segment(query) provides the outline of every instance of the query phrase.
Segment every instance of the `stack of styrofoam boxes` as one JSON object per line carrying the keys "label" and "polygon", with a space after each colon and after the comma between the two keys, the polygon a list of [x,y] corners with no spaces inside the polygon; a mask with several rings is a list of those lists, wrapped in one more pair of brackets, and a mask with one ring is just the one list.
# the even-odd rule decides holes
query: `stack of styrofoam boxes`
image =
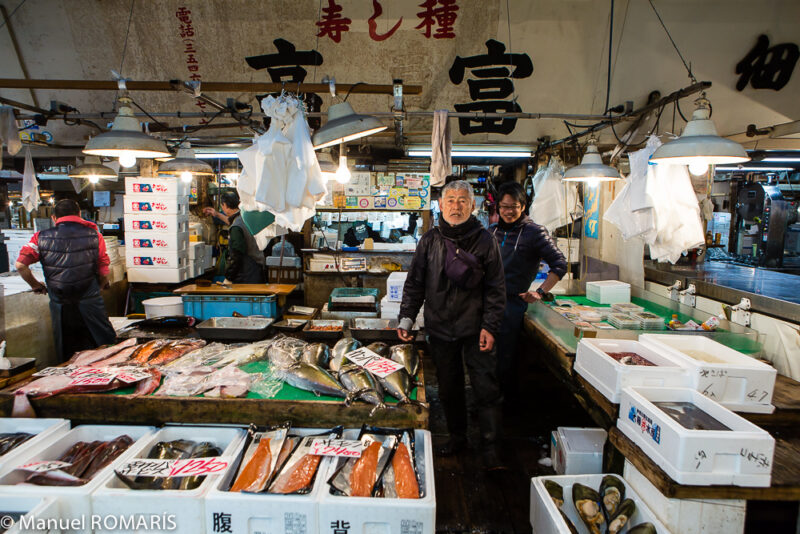
{"label": "stack of styrofoam boxes", "polygon": [[[386,294],[381,300],[381,318],[387,318],[396,319],[400,312],[400,307],[402,300],[403,289],[408,272],[392,272],[387,279],[386,288]],[[416,328],[424,328],[424,304],[420,310],[415,321]]]}
{"label": "stack of styrofoam boxes", "polygon": [[109,441],[126,434],[135,442],[113,461],[103,468],[90,480],[85,484],[77,486],[43,486],[23,483],[30,474],[6,464],[0,474],[0,503],[4,503],[2,496],[10,493],[17,497],[56,497],[60,504],[61,519],[66,522],[76,520],[81,527],[69,531],[91,533],[92,495],[108,478],[115,478],[113,471],[129,459],[140,453],[144,444],[156,429],[146,426],[106,425],[83,425],[61,434],[52,434],[37,446],[26,449],[26,453],[17,457],[15,464],[22,465],[39,461],[50,461],[60,459],[76,442]]}
{"label": "stack of styrofoam boxes", "polygon": [[[30,241],[34,234],[34,230],[21,230],[3,229],[2,233],[5,239],[5,244],[7,248],[8,255],[9,269],[12,273],[16,271],[15,264],[22,248]],[[41,265],[39,263],[29,266],[35,273],[41,275]]]}
{"label": "stack of styrofoam boxes", "polygon": [[205,251],[207,244],[201,241],[191,241],[189,244],[188,254],[189,260],[189,276],[193,278],[203,275],[205,273],[206,265],[206,255]]}
{"label": "stack of styrofoam boxes", "polygon": [[[530,521],[534,534],[568,534],[576,531],[568,526],[564,520],[564,516],[581,532],[587,531],[572,500],[572,487],[576,483],[598,490],[605,474],[573,475],[537,477],[531,479],[530,506]],[[625,486],[624,498],[633,500],[635,504],[635,512],[628,520],[628,528],[644,523],[651,523],[658,534],[669,534],[669,530],[660,522],[652,509],[648,507],[646,499],[637,492],[628,480],[622,479]],[[560,507],[553,501],[544,484],[545,479],[554,482],[563,487],[563,503]]]}
{"label": "stack of styrofoam boxes", "polygon": [[188,184],[176,178],[126,177],[126,194],[124,198],[126,254],[129,282],[174,283],[186,280],[190,275],[189,269],[188,196]]}
{"label": "stack of styrofoam boxes", "polygon": [[16,460],[25,454],[28,450],[36,448],[47,439],[55,437],[65,433],[70,430],[70,421],[62,419],[16,418],[0,418],[0,435],[20,432],[34,435],[29,439],[0,457],[0,472],[4,471],[7,466],[15,466],[20,464]]}
{"label": "stack of styrofoam boxes", "polygon": [[[349,524],[349,534],[368,534],[378,532],[388,534],[405,534],[409,533],[430,534],[435,533],[435,519],[436,505],[431,435],[429,431],[419,429],[415,431],[415,446],[414,454],[420,482],[419,486],[422,496],[418,499],[379,498],[338,496],[330,493],[330,487],[326,484],[319,503],[318,523],[321,527],[319,532],[327,531],[332,525]],[[323,478],[327,480],[333,475],[340,462],[346,460],[341,458],[338,462],[330,462],[327,472]],[[344,434],[344,439],[357,439],[359,430],[347,430]]]}
{"label": "stack of styrofoam boxes", "polygon": [[571,263],[576,263],[580,262],[580,239],[576,238],[571,239],[563,238],[557,238],[557,247]]}
{"label": "stack of styrofoam boxes", "polygon": [[105,242],[106,248],[110,263],[109,268],[109,282],[114,283],[122,281],[125,275],[125,267],[126,259],[124,255],[125,251],[124,247],[121,247],[118,238],[113,236],[104,236],[103,238]]}
{"label": "stack of styrofoam boxes", "polygon": [[579,474],[594,474],[602,472],[603,454],[604,447],[607,437],[606,431],[600,428],[585,428],[559,427],[551,433],[551,457],[555,473],[568,475]]}
{"label": "stack of styrofoam boxes", "polygon": [[617,303],[630,302],[630,284],[614,280],[606,280],[604,281],[594,281],[586,283],[586,295],[589,300],[601,304],[613,304]]}
{"label": "stack of styrofoam boxes", "polygon": [[[134,515],[147,517],[156,516],[171,516],[179,532],[201,533],[206,531],[205,518],[205,497],[209,491],[227,471],[223,471],[217,474],[207,476],[197,488],[189,490],[172,490],[168,491],[143,489],[133,490],[128,487],[116,476],[105,477],[99,488],[92,494],[91,498],[94,514],[102,516]],[[149,452],[157,443],[178,440],[190,440],[197,443],[204,442],[211,443],[222,451],[221,456],[232,458],[238,456],[244,441],[244,430],[239,428],[222,427],[180,426],[167,426],[150,436],[131,458],[146,458]],[[108,529],[95,529],[96,533],[112,532],[123,533],[131,533],[140,531],[117,527]]]}
{"label": "stack of styrofoam boxes", "polygon": [[[0,526],[5,534],[28,534],[37,530],[35,526],[51,524],[57,525],[61,516],[59,500],[47,497],[22,497],[11,495],[0,495],[0,500],[4,509],[0,513]],[[47,529],[49,533],[62,532],[62,529]],[[16,520],[9,522],[7,518],[13,519],[17,516]]]}

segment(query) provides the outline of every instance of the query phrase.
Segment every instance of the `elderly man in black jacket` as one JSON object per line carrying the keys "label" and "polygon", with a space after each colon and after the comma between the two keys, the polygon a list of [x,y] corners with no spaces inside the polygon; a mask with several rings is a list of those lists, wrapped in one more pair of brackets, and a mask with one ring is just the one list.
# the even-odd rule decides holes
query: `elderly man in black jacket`
{"label": "elderly man in black jacket", "polygon": [[475,204],[472,188],[466,181],[455,181],[446,185],[442,192],[439,226],[426,232],[419,241],[404,287],[398,334],[403,341],[411,341],[409,330],[421,307],[425,303],[424,317],[430,350],[436,366],[440,397],[446,416],[450,440],[440,452],[444,455],[455,454],[466,447],[467,418],[463,366],[466,364],[475,398],[481,435],[483,460],[487,470],[502,466],[497,455],[496,442],[501,421],[500,405],[503,399],[496,377],[495,340],[501,330],[506,295],[502,260],[497,242],[471,214]]}

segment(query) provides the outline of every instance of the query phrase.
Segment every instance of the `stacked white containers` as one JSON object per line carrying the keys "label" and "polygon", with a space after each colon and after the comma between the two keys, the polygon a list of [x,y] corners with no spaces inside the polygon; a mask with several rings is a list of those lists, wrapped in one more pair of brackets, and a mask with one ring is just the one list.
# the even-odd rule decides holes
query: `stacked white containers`
{"label": "stacked white containers", "polygon": [[189,261],[188,203],[189,185],[176,178],[126,177],[126,193],[124,197],[125,238],[126,244],[125,251],[129,282],[174,283],[183,281],[191,276]]}
{"label": "stacked white containers", "polygon": [[[3,229],[2,233],[5,239],[5,244],[7,248],[9,267],[9,271],[16,272],[15,264],[22,248],[30,241],[34,234],[34,230],[21,230]],[[34,273],[41,275],[41,265],[38,263],[30,266]]]}

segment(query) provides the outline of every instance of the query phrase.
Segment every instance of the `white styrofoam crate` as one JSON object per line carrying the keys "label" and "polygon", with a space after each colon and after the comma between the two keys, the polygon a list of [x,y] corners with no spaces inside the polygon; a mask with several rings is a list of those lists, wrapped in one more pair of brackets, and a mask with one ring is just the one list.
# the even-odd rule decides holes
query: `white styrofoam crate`
{"label": "white styrofoam crate", "polygon": [[184,182],[179,178],[138,177],[132,177],[130,176],[125,178],[125,193],[129,195],[142,195],[153,196],[176,197],[185,197],[189,195],[191,183]]}
{"label": "white styrofoam crate", "polygon": [[[598,490],[605,474],[590,474],[588,475],[571,475],[535,477],[531,479],[530,504],[530,523],[535,534],[570,534],[570,530],[559,513],[559,509],[548,493],[543,482],[546,479],[562,485],[564,501],[561,509],[574,525],[580,534],[588,534],[588,529],[580,518],[572,500],[572,487],[576,482],[592,488]],[[652,523],[658,534],[669,534],[669,530],[661,523],[653,512],[625,479],[615,475],[623,481],[626,487],[625,498],[630,498],[636,505],[636,511],[629,520],[623,532],[633,526],[646,522]]]}
{"label": "white styrofoam crate", "polygon": [[[0,521],[0,528],[4,528],[5,534],[30,534],[46,532],[50,534],[59,534],[63,531],[59,528],[58,521],[60,517],[60,507],[57,499],[50,498],[18,496],[12,493],[1,493],[0,498],[0,517],[3,517],[2,512],[23,514],[10,528],[4,520]],[[46,526],[49,521],[56,528],[41,529],[37,526],[43,522]]]}
{"label": "white styrofoam crate", "polygon": [[607,433],[604,429],[594,428],[559,427],[551,433],[551,457],[554,469],[559,474],[569,475],[584,474],[596,474],[602,472],[604,446],[607,439]]}
{"label": "white styrofoam crate", "polygon": [[164,215],[144,213],[137,214],[124,214],[125,232],[152,232],[160,234],[164,233],[175,234],[189,231],[189,222],[188,215]]}
{"label": "white styrofoam crate", "polygon": [[[131,490],[111,471],[91,497],[94,513],[100,515],[126,515],[145,516],[166,514],[173,517],[177,530],[163,530],[163,532],[187,532],[197,533],[205,531],[205,496],[217,479],[226,474],[210,475],[194,490]],[[244,430],[239,428],[202,426],[168,426],[163,428],[149,438],[137,451],[136,458],[146,458],[151,448],[159,442],[181,439],[197,442],[211,442],[222,450],[222,456],[234,457],[243,443]],[[112,532],[133,532],[125,529],[117,529]],[[107,532],[99,528],[96,533]],[[161,530],[152,530],[149,532],[162,532]]]}
{"label": "white styrofoam crate", "polygon": [[204,254],[205,242],[191,242],[188,246],[189,259],[194,260],[203,255]]}
{"label": "white styrofoam crate", "polygon": [[568,258],[570,262],[576,263],[580,261],[580,239],[574,239],[558,238],[556,240],[558,249],[564,254],[565,258]]}
{"label": "white styrofoam crate", "polygon": [[189,266],[188,250],[175,251],[144,249],[132,249],[127,246],[126,255],[126,267],[162,269],[177,269]]}
{"label": "white styrofoam crate", "polygon": [[14,418],[0,418],[0,434],[23,432],[36,435],[22,444],[0,457],[0,474],[7,465],[17,465],[16,460],[32,449],[37,448],[42,444],[67,432],[70,428],[70,421],[63,419]]}
{"label": "white styrofoam crate", "polygon": [[389,275],[386,284],[386,297],[389,302],[402,302],[402,297],[403,289],[408,273],[406,272],[394,272]]}
{"label": "white styrofoam crate", "polygon": [[[230,514],[230,526],[232,532],[268,532],[272,534],[286,534],[315,533],[324,531],[318,525],[318,507],[320,496],[328,487],[325,475],[333,461],[333,457],[326,457],[320,462],[312,490],[306,495],[289,495],[262,493],[228,492],[220,489],[230,485],[237,473],[231,469],[215,483],[205,498],[206,533],[217,534],[213,527],[215,517],[222,517],[218,514]],[[289,434],[304,436],[319,434],[325,429],[298,429],[292,428]]]}
{"label": "white styrofoam crate", "polygon": [[128,281],[132,283],[177,283],[185,281],[189,278],[188,266],[176,269],[162,268],[153,268],[127,267],[127,274]]}
{"label": "white styrofoam crate", "polygon": [[36,461],[55,460],[61,457],[71,446],[80,441],[91,442],[96,440],[109,441],[126,434],[134,440],[133,444],[116,459],[96,474],[87,484],[80,486],[53,486],[21,485],[30,473],[15,469],[11,466],[5,466],[0,477],[0,494],[11,493],[18,496],[49,497],[58,498],[61,509],[61,518],[72,519],[88,518],[82,525],[86,528],[75,529],[76,532],[89,532],[91,526],[88,520],[92,513],[92,493],[103,484],[109,475],[113,476],[113,469],[140,451],[155,429],[147,426],[111,425],[81,425],[33,449],[29,449],[27,454],[20,456],[15,462],[16,466]]}
{"label": "white styrofoam crate", "polygon": [[[770,483],[775,441],[767,432],[758,427],[693,389],[685,388],[630,388],[623,388],[617,425],[621,431],[635,443],[677,483],[689,485],[730,485],[754,487],[768,487]],[[688,430],[652,403],[654,402],[690,402],[731,430]]]}
{"label": "white styrofoam crate", "polygon": [[[633,340],[594,338],[583,338],[578,345],[574,369],[604,396],[614,403],[619,404],[621,391],[624,387],[633,386],[668,387],[691,387],[691,379],[688,367],[679,359],[673,357],[667,352]],[[611,352],[634,352],[654,363],[657,366],[635,366],[621,364],[608,355]]]}
{"label": "white styrofoam crate", "polygon": [[663,524],[673,532],[683,534],[707,534],[712,533],[743,534],[746,508],[746,499],[682,499],[668,498],[626,459],[623,474],[628,487],[632,487]]}
{"label": "white styrofoam crate", "polygon": [[207,245],[204,250],[203,264],[205,269],[209,269],[214,266],[213,251],[213,246]]}
{"label": "white styrofoam crate", "polygon": [[144,231],[142,232],[126,232],[125,236],[125,240],[128,250],[182,251],[186,250],[189,245],[189,236],[188,232],[158,232]]}
{"label": "white styrofoam crate", "polygon": [[124,210],[125,215],[132,214],[149,213],[163,215],[188,215],[188,197],[156,197],[149,195],[126,195],[123,196]]}
{"label": "white styrofoam crate", "polygon": [[125,269],[125,263],[124,259],[111,262],[109,266],[109,279],[111,283],[116,283],[121,281],[124,279],[126,270]]}
{"label": "white styrofoam crate", "polygon": [[[411,532],[418,534],[433,534],[435,530],[435,517],[436,505],[431,435],[429,431],[417,429],[415,433],[415,459],[421,481],[420,485],[424,490],[424,497],[420,499],[402,499],[355,497],[338,496],[330,494],[330,487],[326,484],[319,503],[319,519],[320,531],[332,532],[331,525],[337,522],[349,523],[349,534],[405,534]],[[359,430],[347,430],[344,435],[345,439],[357,439]],[[338,462],[331,462],[325,477],[327,481],[335,470]]]}
{"label": "white styrofoam crate", "polygon": [[[775,407],[771,404],[777,372],[774,368],[706,337],[687,335],[653,334],[640,335],[640,342],[663,352],[667,352],[690,368],[691,386],[707,396],[734,411],[753,413],[772,413]],[[688,350],[697,350],[711,354],[725,363],[711,363],[698,360],[684,352]]]}
{"label": "white styrofoam crate", "polygon": [[615,280],[607,280],[603,281],[592,281],[586,283],[586,295],[588,299],[594,302],[602,304],[611,304],[625,302],[630,302],[630,284]]}

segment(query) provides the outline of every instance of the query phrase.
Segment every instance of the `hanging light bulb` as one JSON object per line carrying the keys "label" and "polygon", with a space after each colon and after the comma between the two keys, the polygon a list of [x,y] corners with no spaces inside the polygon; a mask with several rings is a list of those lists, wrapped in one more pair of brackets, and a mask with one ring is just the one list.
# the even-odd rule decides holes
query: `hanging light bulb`
{"label": "hanging light bulb", "polygon": [[185,183],[190,183],[192,180],[192,173],[188,171],[185,171],[180,174],[181,180]]}
{"label": "hanging light bulb", "polygon": [[693,175],[697,176],[701,176],[707,173],[708,169],[708,164],[702,161],[693,161],[688,166],[689,172]]}
{"label": "hanging light bulb", "polygon": [[603,164],[602,158],[596,146],[597,140],[592,136],[588,141],[588,145],[580,164],[569,169],[564,174],[563,181],[584,182],[592,186],[596,185],[600,182],[612,181],[621,179],[618,169]]}
{"label": "hanging light bulb", "polygon": [[160,165],[158,172],[158,176],[173,176],[180,177],[183,182],[187,183],[191,182],[193,176],[214,176],[214,171],[209,164],[195,157],[195,153],[188,141],[183,141],[180,146],[176,157]]}
{"label": "hanging light bulb", "polygon": [[131,153],[125,153],[119,156],[119,162],[122,167],[128,168],[133,167],[136,163],[136,156]]}
{"label": "hanging light bulb", "polygon": [[89,182],[93,184],[97,184],[99,181],[99,176],[97,175],[89,175],[88,178]]}
{"label": "hanging light bulb", "polygon": [[50,205],[51,204],[55,204],[55,197],[53,196],[51,196],[49,200]]}
{"label": "hanging light bulb", "polygon": [[340,163],[335,174],[335,180],[339,183],[343,184],[350,182],[351,174],[347,166],[347,159],[346,155],[342,154],[339,159]]}

